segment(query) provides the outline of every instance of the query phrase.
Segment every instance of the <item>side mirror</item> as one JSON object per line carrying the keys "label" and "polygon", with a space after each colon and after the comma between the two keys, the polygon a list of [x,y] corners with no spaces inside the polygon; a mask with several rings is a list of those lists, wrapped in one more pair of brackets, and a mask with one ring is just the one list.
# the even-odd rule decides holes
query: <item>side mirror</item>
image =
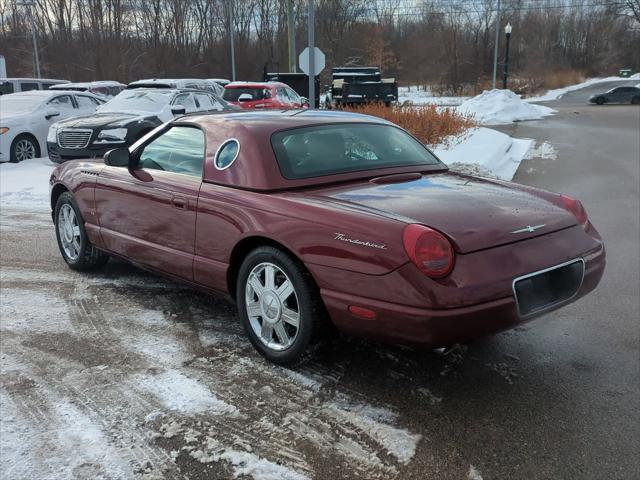
{"label": "side mirror", "polygon": [[238,101],[241,102],[251,101],[254,99],[253,96],[253,95],[247,93],[243,93],[238,97]]}
{"label": "side mirror", "polygon": [[302,106],[309,106],[309,99],[305,97],[300,97],[300,102]]}
{"label": "side mirror", "polygon": [[52,118],[60,116],[60,112],[56,110],[52,109],[50,109],[45,112],[45,118],[46,120],[50,120]]}
{"label": "side mirror", "polygon": [[171,107],[171,113],[175,116],[184,115],[186,114],[186,110],[185,106],[181,105],[175,105]]}
{"label": "side mirror", "polygon": [[128,148],[124,147],[120,147],[109,151],[105,153],[103,161],[107,165],[117,167],[129,167],[131,160],[131,156]]}

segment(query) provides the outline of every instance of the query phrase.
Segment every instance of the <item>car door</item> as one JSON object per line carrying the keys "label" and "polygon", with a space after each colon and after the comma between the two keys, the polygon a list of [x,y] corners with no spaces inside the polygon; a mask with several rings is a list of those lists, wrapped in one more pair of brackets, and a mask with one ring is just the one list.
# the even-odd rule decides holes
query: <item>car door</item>
{"label": "car door", "polygon": [[192,280],[197,200],[201,184],[205,142],[203,131],[194,126],[185,124],[173,124],[147,140],[132,152],[133,166],[131,170],[124,167],[105,166],[97,180],[95,192],[96,211],[104,247],[133,261],[182,279]]}
{"label": "car door", "polygon": [[[46,148],[46,140],[49,128],[53,123],[73,116],[78,115],[78,111],[75,107],[72,99],[70,95],[66,94],[64,95],[58,95],[48,100],[35,114],[35,118],[31,125],[31,131],[38,141],[41,147],[42,155]],[[55,111],[58,115],[54,116],[48,116]]]}

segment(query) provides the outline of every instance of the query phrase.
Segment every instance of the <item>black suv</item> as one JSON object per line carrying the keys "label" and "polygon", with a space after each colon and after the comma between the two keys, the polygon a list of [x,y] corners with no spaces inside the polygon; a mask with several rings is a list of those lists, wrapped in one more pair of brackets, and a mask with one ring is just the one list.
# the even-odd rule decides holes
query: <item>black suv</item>
{"label": "black suv", "polygon": [[239,109],[229,104],[214,93],[191,89],[138,88],[133,90],[125,90],[97,109],[94,115],[70,118],[51,125],[47,138],[47,145],[50,159],[54,162],[61,163],[67,160],[82,158],[100,157],[113,148],[129,146],[156,127],[178,116],[186,113],[231,110]]}

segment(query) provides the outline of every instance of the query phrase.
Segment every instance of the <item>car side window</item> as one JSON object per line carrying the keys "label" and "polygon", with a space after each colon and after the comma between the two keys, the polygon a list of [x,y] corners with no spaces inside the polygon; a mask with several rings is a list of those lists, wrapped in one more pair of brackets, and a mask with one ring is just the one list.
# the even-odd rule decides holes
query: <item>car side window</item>
{"label": "car side window", "polygon": [[39,90],[39,84],[35,82],[21,82],[20,86],[22,91]]}
{"label": "car side window", "polygon": [[63,95],[52,98],[47,104],[49,106],[56,109],[63,111],[71,111],[75,108],[72,101],[71,97],[68,95]]}
{"label": "car side window", "polygon": [[290,101],[284,88],[278,87],[276,90],[276,95],[278,100],[284,103],[289,103]]}
{"label": "car side window", "polygon": [[290,99],[293,103],[301,103],[299,95],[293,90],[291,89],[286,89],[288,95]]}
{"label": "car side window", "polygon": [[173,102],[174,105],[181,105],[185,107],[186,113],[190,113],[197,110],[196,104],[191,93],[184,93],[176,96],[175,100]]}
{"label": "car side window", "polygon": [[217,110],[221,110],[222,108],[221,106],[215,99],[212,95],[205,93],[198,93],[194,94],[196,101],[199,105],[199,109],[204,111]]}
{"label": "car side window", "polygon": [[90,97],[83,95],[76,95],[76,98],[79,108],[88,110],[95,109],[100,103],[96,100],[91,97]]}
{"label": "car side window", "polygon": [[145,169],[165,171],[200,177],[202,173],[205,153],[205,142],[204,133],[199,128],[187,126],[174,126],[166,132],[145,145],[139,156],[138,166]]}

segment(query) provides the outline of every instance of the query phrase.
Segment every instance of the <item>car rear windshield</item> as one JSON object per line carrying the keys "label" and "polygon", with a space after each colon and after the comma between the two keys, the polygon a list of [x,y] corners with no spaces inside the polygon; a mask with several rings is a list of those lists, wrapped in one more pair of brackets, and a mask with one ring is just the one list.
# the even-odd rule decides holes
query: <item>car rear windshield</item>
{"label": "car rear windshield", "polygon": [[391,125],[369,124],[332,124],[286,130],[273,134],[271,140],[278,164],[284,177],[288,179],[302,179],[337,174],[395,167],[438,165],[444,166],[425,146],[401,129]]}
{"label": "car rear windshield", "polygon": [[239,97],[243,94],[247,94],[251,96],[253,100],[263,100],[265,97],[265,89],[261,88],[225,88],[223,95],[223,99],[227,101],[235,102],[239,101]]}

